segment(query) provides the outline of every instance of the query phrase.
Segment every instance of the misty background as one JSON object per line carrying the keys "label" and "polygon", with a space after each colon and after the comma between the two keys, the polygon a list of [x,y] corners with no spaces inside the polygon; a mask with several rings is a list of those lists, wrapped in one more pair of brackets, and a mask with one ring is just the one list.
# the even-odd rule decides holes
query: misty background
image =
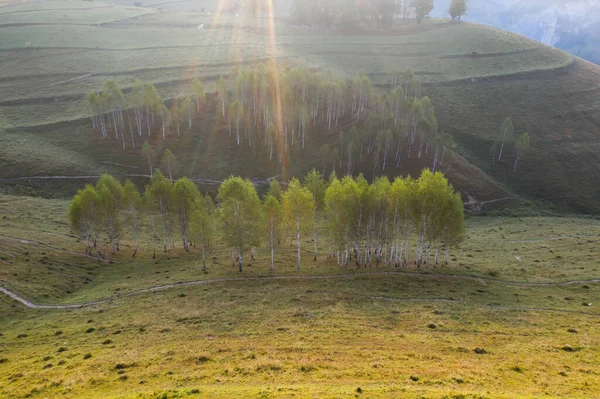
{"label": "misty background", "polygon": [[[464,20],[488,25],[520,34],[548,45],[554,46],[600,65],[600,0],[469,0],[469,9]],[[450,0],[435,0],[435,7],[431,17],[447,17]]]}

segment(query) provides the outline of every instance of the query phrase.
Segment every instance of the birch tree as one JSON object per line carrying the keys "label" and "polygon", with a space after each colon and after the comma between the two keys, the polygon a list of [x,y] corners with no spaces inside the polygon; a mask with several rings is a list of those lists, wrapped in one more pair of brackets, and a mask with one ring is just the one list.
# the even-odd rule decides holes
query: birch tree
{"label": "birch tree", "polygon": [[92,245],[90,221],[86,216],[81,193],[83,192],[80,189],[73,199],[69,206],[68,214],[69,224],[72,230],[84,234],[86,245],[86,255],[91,249]]}
{"label": "birch tree", "polygon": [[283,195],[283,203],[284,215],[288,228],[295,230],[297,239],[297,270],[300,271],[301,261],[301,239],[302,233],[309,230],[312,224],[315,204],[311,193],[305,186],[304,188],[298,179],[293,178],[290,182],[287,189]]}
{"label": "birch tree", "polygon": [[164,152],[161,159],[161,163],[162,167],[166,169],[168,171],[169,175],[169,180],[172,185],[173,183],[173,173],[176,169],[176,164],[177,166],[175,155],[167,148]]}
{"label": "birch tree", "polygon": [[178,215],[183,243],[185,250],[189,252],[190,248],[189,240],[191,219],[194,214],[200,211],[200,208],[204,209],[202,201],[202,197],[196,185],[185,177],[176,181],[172,188],[172,198],[171,202],[177,215]]}
{"label": "birch tree", "polygon": [[81,199],[81,217],[86,224],[89,230],[89,237],[90,241],[89,254],[92,255],[92,247],[95,247],[98,251],[99,239],[99,230],[101,218],[100,199],[94,186],[87,184],[78,194]]}
{"label": "birch tree", "polygon": [[412,193],[411,204],[412,217],[418,234],[417,239],[416,259],[418,267],[422,264],[428,230],[432,225],[432,220],[435,214],[440,208],[442,203],[452,191],[452,187],[440,172],[433,173],[427,169],[423,171],[416,183],[416,190]]}
{"label": "birch tree", "polygon": [[503,122],[500,127],[500,147],[498,156],[497,161],[501,161],[505,144],[505,143],[511,139],[514,133],[514,127],[511,118],[506,118]]}
{"label": "birch tree", "polygon": [[144,160],[148,162],[150,176],[152,179],[153,173],[152,159],[154,156],[154,152],[152,147],[147,140],[144,143],[141,151],[141,155],[144,159]]}
{"label": "birch tree", "polygon": [[519,161],[523,155],[530,151],[530,137],[528,133],[524,133],[523,135],[519,136],[515,142],[515,148],[516,154],[515,161],[513,167],[513,171],[516,171],[517,165]]}
{"label": "birch tree", "polygon": [[219,215],[224,239],[228,243],[230,247],[238,252],[238,261],[239,271],[242,272],[243,258],[243,253],[248,249],[257,245],[259,241],[261,211],[260,201],[253,185],[249,180],[245,180],[239,177],[230,177],[221,184],[217,198],[219,205]]}
{"label": "birch tree", "polygon": [[213,207],[207,207],[206,204],[212,205],[212,201],[210,197],[207,196],[202,199],[203,204],[195,209],[190,218],[190,235],[195,242],[199,242],[202,250],[203,270],[206,270],[207,249],[214,232],[213,215],[211,211]]}
{"label": "birch tree", "polygon": [[216,86],[221,103],[222,107],[222,115],[224,119],[225,117],[225,104],[227,99],[228,83],[223,77],[220,77],[220,78],[217,83]]}
{"label": "birch tree", "polygon": [[130,180],[127,180],[123,186],[123,208],[126,214],[125,221],[133,227],[133,231],[135,235],[135,249],[132,257],[135,257],[138,252],[139,248],[140,227],[139,218],[142,206],[142,199],[136,187]]}
{"label": "birch tree", "polygon": [[164,252],[167,252],[167,246],[170,229],[169,220],[169,208],[171,200],[171,192],[172,186],[159,169],[153,175],[150,182],[150,185],[146,186],[146,191],[149,195],[148,199],[152,215],[158,214],[160,218]]}
{"label": "birch tree", "polygon": [[314,260],[317,261],[317,214],[323,209],[325,193],[327,185],[320,173],[319,173],[314,169],[306,175],[304,182],[304,187],[309,190],[312,196],[314,205],[313,219],[312,223],[313,231]]}
{"label": "birch tree", "polygon": [[276,244],[280,238],[281,234],[281,230],[282,210],[280,202],[272,195],[267,195],[263,203],[263,212],[268,240],[270,247],[270,253],[271,257],[270,270],[272,272],[274,271],[275,251]]}
{"label": "birch tree", "polygon": [[241,104],[239,101],[235,101],[229,106],[228,117],[229,115],[230,136],[231,138],[231,121],[232,119],[236,121],[237,143],[240,146],[240,121],[243,115],[243,109]]}
{"label": "birch tree", "polygon": [[101,176],[96,185],[96,191],[98,194],[100,207],[99,207],[104,235],[104,256],[106,256],[107,242],[111,243],[111,253],[114,254],[115,250],[119,250],[119,241],[121,230],[120,214],[123,202],[123,188],[119,181],[110,175],[106,174]]}
{"label": "birch tree", "polygon": [[196,78],[195,77],[192,81],[190,89],[191,89],[191,94],[194,98],[196,102],[197,110],[197,112],[200,112],[200,105],[205,103],[206,101],[206,95],[204,87],[202,83]]}
{"label": "birch tree", "polygon": [[139,136],[142,136],[143,132],[144,116],[145,103],[144,94],[144,83],[140,79],[136,79],[132,88],[129,104],[133,111],[134,118]]}
{"label": "birch tree", "polygon": [[186,97],[183,101],[181,105],[181,113],[187,118],[189,131],[191,133],[193,118],[194,107],[192,99],[190,97]]}

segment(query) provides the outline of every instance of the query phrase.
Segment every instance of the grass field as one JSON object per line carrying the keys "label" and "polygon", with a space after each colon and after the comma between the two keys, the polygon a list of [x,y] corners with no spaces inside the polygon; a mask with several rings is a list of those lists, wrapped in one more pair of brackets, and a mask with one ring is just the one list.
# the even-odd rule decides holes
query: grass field
{"label": "grass field", "polygon": [[[310,238],[303,239],[302,270],[297,272],[295,242],[286,241],[278,248],[274,274],[269,272],[269,253],[259,247],[256,260],[245,260],[244,272],[239,274],[219,236],[210,245],[207,271],[203,271],[199,249],[187,253],[178,246],[152,260],[149,226],[142,225],[142,250],[133,260],[131,236],[121,239],[122,250],[105,261],[85,256],[83,240],[70,230],[67,221],[68,198],[103,172],[131,179],[140,187],[148,183],[148,168],[138,149],[121,150],[121,143],[93,131],[83,96],[111,77],[127,90],[136,77],[155,84],[165,100],[186,94],[192,77],[199,77],[211,92],[217,79],[233,68],[275,58],[280,65],[328,70],[341,79],[363,70],[382,91],[392,71],[411,67],[424,84],[423,92],[433,99],[441,128],[452,134],[460,147],[439,166],[468,202],[488,201],[510,207],[497,214],[556,214],[562,211],[599,212],[600,156],[598,141],[600,68],[566,54],[510,33],[472,24],[430,20],[420,26],[399,20],[391,30],[367,29],[355,33],[309,30],[277,17],[272,27],[266,19],[218,13],[211,1],[159,1],[134,8],[134,0],[101,1],[49,0],[36,2],[6,2],[0,10],[0,287],[38,306],[28,307],[0,291],[0,398],[166,399],[171,398],[303,398],[516,399],[547,398],[591,399],[600,396],[600,221],[591,217],[467,217],[464,243],[451,250],[449,263],[440,267],[377,267],[340,269],[327,255],[326,231],[319,237],[319,260],[312,261]],[[323,166],[318,151],[323,144],[339,147],[339,133],[354,123],[346,121],[333,130],[318,125],[302,150],[291,149],[284,164],[269,161],[265,147],[236,146],[211,94],[207,103],[182,137],[149,138],[158,158],[168,148],[177,156],[177,176],[190,176],[205,192],[216,190],[207,180],[221,180],[233,174],[264,180],[276,176],[283,180]],[[517,133],[530,132],[533,148],[514,174],[509,162],[490,165],[489,149],[502,119],[513,118]],[[431,155],[403,160],[398,168],[386,168],[388,175],[417,174],[432,163]],[[370,179],[373,161],[367,157],[355,163]],[[523,199],[552,201],[554,205],[523,203]]]}
{"label": "grass field", "polygon": [[[177,397],[254,398],[362,397],[377,398],[595,398],[600,391],[599,345],[597,301],[600,295],[598,278],[600,223],[594,220],[559,218],[468,218],[465,244],[451,252],[449,265],[435,269],[381,267],[341,270],[323,255],[316,263],[305,252],[302,272],[295,272],[294,249],[281,246],[275,274],[268,274],[268,253],[258,250],[257,261],[249,261],[243,274],[236,272],[219,240],[212,245],[207,273],[202,272],[199,252],[184,253],[180,248],[151,259],[147,240],[137,262],[132,262],[128,240],[110,264],[83,256],[83,243],[70,232],[65,222],[67,201],[0,196],[0,285],[39,304],[78,304],[117,297],[109,302],[73,310],[33,310],[0,295],[0,396],[8,398],[36,397],[51,398],[173,398]],[[196,283],[143,293],[139,290],[183,282]]]}

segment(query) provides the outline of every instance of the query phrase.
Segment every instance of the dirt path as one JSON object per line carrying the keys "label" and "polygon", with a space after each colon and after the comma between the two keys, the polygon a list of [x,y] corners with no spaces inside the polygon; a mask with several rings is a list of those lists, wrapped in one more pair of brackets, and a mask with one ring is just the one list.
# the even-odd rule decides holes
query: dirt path
{"label": "dirt path", "polygon": [[[105,299],[77,304],[61,305],[38,305],[15,293],[0,286],[0,291],[15,300],[32,309],[79,309],[109,303],[114,301],[147,293],[162,291],[175,288],[223,283],[267,281],[287,281],[310,280],[344,279],[360,277],[385,276],[406,276],[432,278],[477,280],[517,286],[561,286],[588,283],[600,283],[600,279],[567,281],[566,282],[548,283],[514,282],[491,279],[482,277],[448,274],[426,274],[415,272],[407,272],[383,271],[379,272],[348,274],[297,276],[276,276],[254,277],[225,278],[184,282],[157,286],[139,290]],[[401,301],[430,301],[460,303],[470,304],[476,306],[510,309],[550,311],[600,316],[599,314],[577,311],[554,309],[549,308],[517,307],[487,304],[478,304],[450,298],[392,298],[364,295],[358,295],[363,297],[378,300]]]}

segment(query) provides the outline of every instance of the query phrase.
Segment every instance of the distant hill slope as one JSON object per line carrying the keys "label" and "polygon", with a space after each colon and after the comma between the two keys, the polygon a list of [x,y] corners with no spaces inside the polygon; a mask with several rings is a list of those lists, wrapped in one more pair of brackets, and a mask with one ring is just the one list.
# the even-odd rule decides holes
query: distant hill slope
{"label": "distant hill slope", "polygon": [[[600,35],[600,0],[535,0],[531,1],[509,0],[470,0],[468,13],[464,20],[485,24],[520,34],[548,45],[552,45],[600,65],[600,44],[597,39]],[[451,0],[436,0],[432,15],[436,17],[445,17]]]}
{"label": "distant hill slope", "polygon": [[[72,11],[78,7],[89,8],[90,2],[71,0],[48,0],[43,7],[72,8],[69,23],[40,20],[39,11],[22,12],[24,4],[12,15],[9,7],[0,7],[0,29],[3,39],[0,45],[0,86],[0,123],[3,127],[0,162],[0,190],[69,197],[89,177],[105,172],[132,176],[143,184],[146,167],[138,149],[123,151],[115,140],[103,140],[93,131],[83,96],[87,90],[99,90],[106,79],[112,78],[127,90],[135,76],[155,84],[165,99],[186,93],[191,79],[198,76],[212,92],[217,79],[236,65],[241,67],[273,58],[286,65],[328,70],[342,79],[364,70],[378,88],[385,88],[393,71],[411,67],[424,84],[423,93],[433,99],[441,128],[453,135],[459,144],[458,155],[452,156],[442,168],[464,195],[483,202],[509,197],[552,200],[573,211],[600,212],[596,190],[600,183],[600,153],[598,145],[600,69],[555,49],[512,33],[474,24],[431,21],[417,27],[413,21],[398,24],[392,31],[366,30],[360,34],[309,31],[276,21],[272,40],[267,21],[243,16],[171,12],[145,8],[141,14],[135,8],[109,5],[109,9]],[[179,159],[178,173],[203,181],[239,174],[261,180],[282,174],[303,174],[314,166],[322,168],[318,151],[322,144],[339,145],[339,129],[324,129],[308,141],[306,149],[293,154],[284,166],[269,161],[261,146],[249,151],[228,140],[226,126],[211,105],[202,118],[195,121],[193,136],[184,138],[152,139],[158,153],[169,147]],[[489,150],[503,119],[512,116],[517,134],[527,131],[532,135],[532,152],[524,157],[516,173],[512,171],[512,147],[507,148],[507,163],[491,165]],[[430,154],[421,160],[409,159],[388,174],[415,173],[431,164]],[[51,176],[80,176],[76,179],[47,179]],[[365,163],[363,170],[369,177],[373,168]],[[9,23],[18,14],[20,23]],[[110,21],[103,19],[107,14],[116,18]],[[31,25],[22,14],[31,15]]]}

